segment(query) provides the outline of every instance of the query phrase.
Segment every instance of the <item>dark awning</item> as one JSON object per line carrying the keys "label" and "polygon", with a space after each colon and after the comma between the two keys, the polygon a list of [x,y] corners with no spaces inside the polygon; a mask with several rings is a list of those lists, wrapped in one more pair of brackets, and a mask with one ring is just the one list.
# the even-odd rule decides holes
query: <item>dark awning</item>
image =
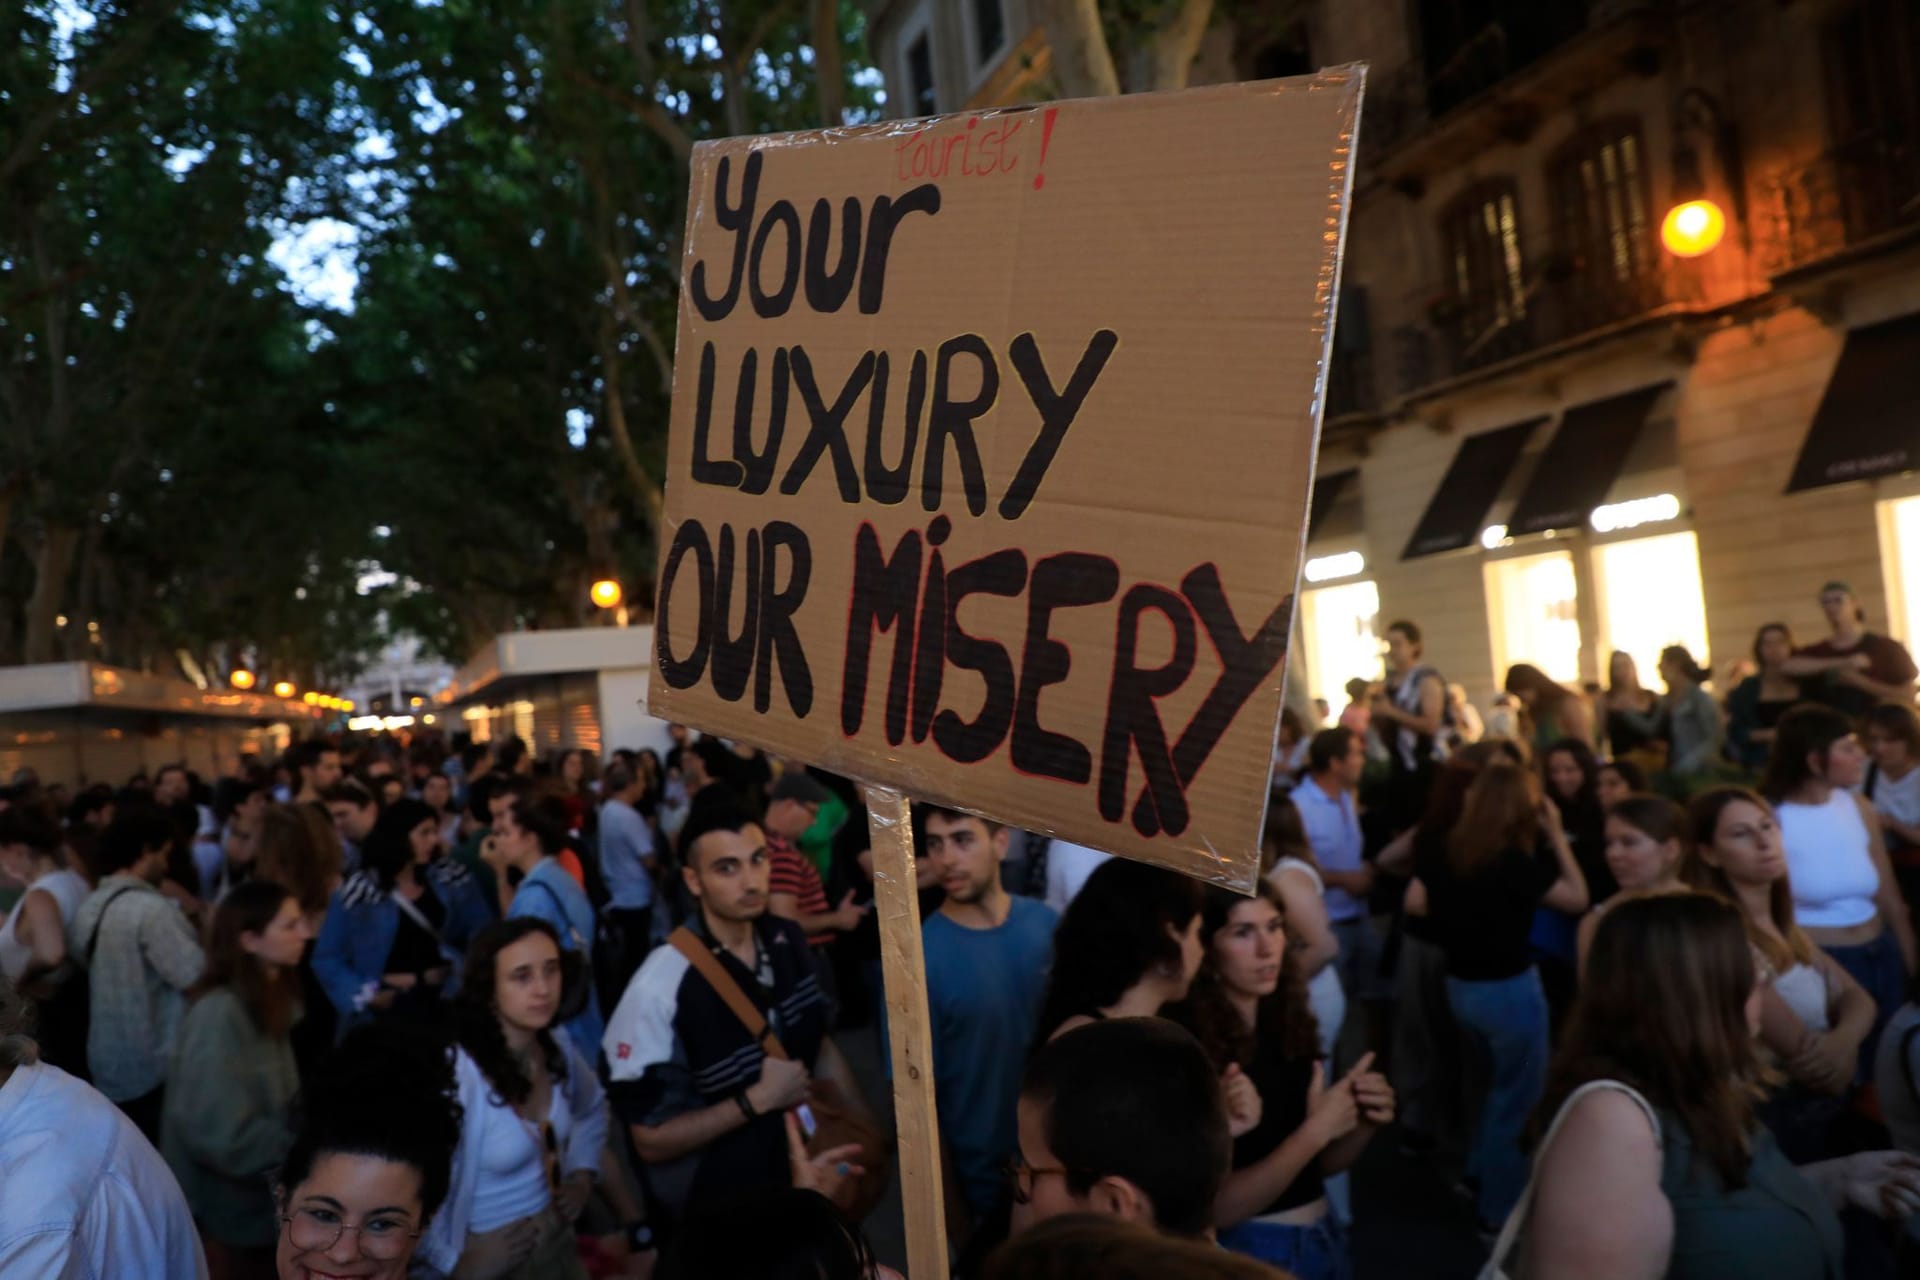
{"label": "dark awning", "polygon": [[1405,560],[1459,549],[1476,543],[1491,505],[1500,494],[1514,466],[1535,430],[1547,419],[1540,417],[1491,431],[1464,440],[1402,554]]}
{"label": "dark awning", "polygon": [[1603,502],[1618,477],[1657,399],[1672,383],[1663,383],[1568,409],[1507,522],[1510,537],[1585,526],[1592,510]]}
{"label": "dark awning", "polygon": [[1347,469],[1318,477],[1314,484],[1311,497],[1308,536],[1310,540],[1318,533],[1326,516],[1352,482],[1358,478],[1358,469]]}
{"label": "dark awning", "polygon": [[1786,491],[1790,493],[1844,482],[1903,472],[1920,464],[1920,312],[1885,322],[1851,330],[1815,415]]}

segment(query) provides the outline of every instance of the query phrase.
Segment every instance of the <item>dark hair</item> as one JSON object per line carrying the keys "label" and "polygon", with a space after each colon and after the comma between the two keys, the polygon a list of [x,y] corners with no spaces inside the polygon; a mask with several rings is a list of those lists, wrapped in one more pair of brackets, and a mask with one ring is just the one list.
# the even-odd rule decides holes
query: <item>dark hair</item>
{"label": "dark hair", "polygon": [[1615,758],[1602,763],[1596,771],[1596,783],[1599,771],[1611,770],[1618,774],[1627,785],[1630,791],[1639,792],[1646,790],[1646,778],[1643,770],[1632,761],[1622,758]]}
{"label": "dark hair", "polygon": [[984,816],[966,811],[929,803],[919,806],[919,817],[922,830],[927,819],[938,816],[950,823],[969,821],[979,821],[990,836],[1003,829],[1004,824]]}
{"label": "dark hair", "polygon": [[361,867],[370,873],[382,889],[391,889],[399,873],[414,862],[410,834],[421,824],[431,822],[438,824],[439,817],[425,801],[403,798],[382,810],[362,845]]}
{"label": "dark hair", "polygon": [[1881,703],[1869,709],[1864,718],[1865,727],[1879,730],[1888,737],[1901,742],[1907,747],[1910,757],[1920,762],[1920,717],[1911,705],[1896,703]]}
{"label": "dark hair", "polygon": [[1176,1238],[1147,1230],[1142,1226],[1107,1214],[1068,1214],[1050,1218],[1024,1230],[1002,1245],[987,1261],[982,1280],[1169,1280],[1270,1280],[1283,1274],[1259,1261],[1208,1242]]}
{"label": "dark hair", "polygon": [[1422,633],[1418,625],[1409,620],[1402,619],[1393,621],[1387,626],[1383,635],[1398,631],[1403,635],[1409,644],[1420,647],[1423,643]]}
{"label": "dark hair", "polygon": [[377,796],[364,784],[355,778],[344,778],[324,791],[320,798],[323,804],[347,803],[359,808],[364,808],[378,804]]}
{"label": "dark hair", "polygon": [[183,780],[191,784],[193,780],[191,773],[184,762],[175,761],[162,764],[158,766],[153,776],[153,781],[156,786],[170,773],[177,772],[183,776]]}
{"label": "dark hair", "polygon": [[1557,709],[1577,696],[1537,667],[1527,663],[1518,663],[1509,668],[1504,684],[1506,692],[1524,700],[1524,694],[1531,693],[1539,698],[1541,706],[1533,711],[1537,715],[1540,710]]}
{"label": "dark hair", "polygon": [[527,756],[528,750],[525,741],[516,735],[503,740],[494,748],[493,755],[496,768],[510,775],[516,771],[521,760]]}
{"label": "dark hair", "polygon": [[717,737],[701,737],[686,747],[684,753],[698,758],[711,782],[731,783],[735,771],[733,755]]}
{"label": "dark hair", "polygon": [[166,848],[174,843],[177,833],[173,822],[166,812],[149,801],[137,801],[118,806],[114,817],[102,833],[94,851],[92,862],[95,874],[101,878],[131,868],[150,849]]}
{"label": "dark hair", "polygon": [[1711,672],[1699,664],[1686,646],[1679,644],[1671,644],[1661,650],[1660,660],[1663,664],[1670,663],[1678,667],[1685,676],[1696,684],[1703,684],[1712,681]]}
{"label": "dark hair", "polygon": [[73,798],[67,816],[68,826],[77,827],[82,825],[94,814],[114,804],[114,793],[112,788],[105,784],[95,784],[82,790]]}
{"label": "dark hair", "polygon": [[1535,1142],[1568,1096],[1583,1083],[1599,1079],[1619,1080],[1637,1089],[1654,1107],[1674,1117],[1691,1139],[1696,1152],[1714,1167],[1729,1187],[1744,1187],[1755,1125],[1755,1103],[1764,1093],[1766,1078],[1743,1010],[1754,983],[1754,961],[1743,911],[1720,897],[1696,892],[1627,897],[1601,916],[1558,1055],[1532,1125]]}
{"label": "dark hair", "polygon": [[1791,631],[1787,624],[1780,622],[1770,622],[1758,627],[1752,646],[1752,653],[1755,663],[1764,666],[1764,662],[1761,656],[1761,649],[1763,641],[1770,632],[1779,632],[1786,638],[1790,648],[1792,644]]}
{"label": "dark hair", "polygon": [[[514,917],[487,925],[475,936],[468,949],[462,972],[462,986],[452,1002],[456,1039],[487,1078],[494,1092],[507,1104],[519,1106],[531,1095],[532,1083],[509,1050],[495,1004],[497,984],[496,961],[501,951],[537,933],[552,941],[558,956],[566,952],[554,927],[546,921],[535,917]],[[557,1081],[568,1077],[566,1057],[549,1026],[535,1035],[551,1077]]]}
{"label": "dark hair", "polygon": [[754,824],[754,819],[742,800],[724,788],[710,795],[705,791],[694,797],[689,807],[688,815],[677,837],[677,850],[682,865],[693,866],[692,854],[699,840],[706,835],[716,831],[739,832]]}
{"label": "dark hair", "polygon": [[218,780],[213,791],[212,808],[216,819],[223,823],[231,819],[235,812],[254,795],[262,791],[263,787],[253,779],[228,777]]}
{"label": "dark hair", "polygon": [[1361,677],[1354,677],[1346,682],[1342,689],[1351,702],[1357,702],[1367,696],[1372,687],[1371,682]]}
{"label": "dark hair", "polygon": [[530,803],[526,798],[515,798],[510,812],[516,826],[534,836],[544,857],[556,857],[567,846],[567,832],[563,824],[552,816],[543,804]]}
{"label": "dark hair", "polygon": [[[1311,1060],[1319,1056],[1318,1026],[1308,1004],[1305,981],[1293,952],[1283,955],[1279,985],[1259,1002],[1254,1030],[1248,1031],[1239,1012],[1224,992],[1212,956],[1212,944],[1235,908],[1251,901],[1247,896],[1209,885],[1205,891],[1201,939],[1207,955],[1186,999],[1167,1013],[1194,1032],[1218,1072],[1233,1064],[1249,1069],[1263,1041],[1280,1059]],[[1285,902],[1272,882],[1263,879],[1256,884],[1254,897],[1270,904],[1285,922]]]}
{"label": "dark hair", "polygon": [[461,1136],[462,1117],[452,1059],[443,1040],[401,1023],[385,1022],[353,1029],[320,1067],[306,1078],[295,1107],[296,1133],[277,1178],[284,1195],[290,1199],[323,1157],[338,1155],[368,1157],[414,1168],[420,1175],[423,1219],[432,1219],[450,1190],[452,1154]]}
{"label": "dark hair", "polygon": [[1674,801],[1664,796],[1637,792],[1622,799],[1606,809],[1606,817],[1619,819],[1655,842],[1677,841],[1684,851],[1690,842],[1688,812]]}
{"label": "dark hair", "polygon": [[1349,754],[1358,735],[1351,729],[1344,726],[1335,726],[1321,730],[1314,735],[1309,745],[1308,762],[1310,772],[1317,774],[1326,772]]}
{"label": "dark hair", "polygon": [[1179,935],[1184,934],[1202,909],[1201,883],[1183,874],[1125,858],[1113,858],[1097,867],[1064,912],[1054,934],[1052,974],[1038,1027],[1041,1040],[1071,1017],[1091,1014],[1116,1001],[1158,965],[1184,963]]}
{"label": "dark hair", "polygon": [[[1682,879],[1692,887],[1738,902],[1738,896],[1725,869],[1707,862],[1704,853],[1715,846],[1720,821],[1732,803],[1749,803],[1777,824],[1777,814],[1762,796],[1742,787],[1716,787],[1694,795],[1687,812],[1691,839],[1682,862]],[[1769,886],[1768,909],[1775,933],[1749,928],[1753,943],[1782,973],[1797,963],[1813,963],[1813,943],[1798,925],[1790,879],[1784,870]]]}
{"label": "dark hair", "polygon": [[1544,783],[1550,758],[1557,753],[1567,754],[1573,758],[1582,776],[1581,786],[1573,798],[1563,798],[1550,785],[1545,788],[1548,796],[1568,819],[1582,812],[1598,813],[1597,781],[1600,765],[1592,746],[1585,741],[1575,738],[1562,738],[1551,744],[1541,756],[1541,775]]}
{"label": "dark hair", "polygon": [[58,826],[41,812],[18,806],[0,810],[0,845],[20,844],[37,853],[59,857],[62,845],[62,837]]}
{"label": "dark hair", "polygon": [[1817,704],[1803,704],[1789,709],[1776,724],[1775,738],[1760,787],[1761,792],[1773,803],[1781,803],[1802,785],[1818,777],[1808,762],[1808,757],[1817,754],[1824,765],[1832,744],[1855,733],[1854,721],[1839,711]]}
{"label": "dark hair", "polygon": [[474,779],[467,788],[466,805],[468,812],[477,822],[485,823],[491,820],[491,799],[506,783],[506,779],[499,774],[487,773]]}
{"label": "dark hair", "polygon": [[264,933],[293,895],[284,885],[255,878],[234,886],[214,910],[206,967],[192,994],[196,998],[223,987],[233,989],[257,1029],[269,1037],[283,1037],[292,1025],[298,1005],[299,979],[293,970],[272,970],[242,947],[243,933]]}
{"label": "dark hair", "polygon": [[339,749],[332,741],[322,738],[310,738],[295,744],[287,753],[286,762],[297,780],[300,771],[312,769],[317,766],[322,755],[331,752],[337,754]]}
{"label": "dark hair", "polygon": [[602,795],[606,798],[611,798],[631,787],[639,779],[635,767],[622,758],[616,758],[607,765],[602,775]]}
{"label": "dark hair", "polygon": [[1157,1227],[1173,1235],[1200,1236],[1213,1226],[1214,1203],[1231,1161],[1231,1145],[1218,1070],[1196,1038],[1183,1028],[1162,1018],[1123,1018],[1090,1023],[1043,1044],[1026,1071],[1020,1097],[1044,1109],[1046,1145],[1063,1167],[1069,1189],[1083,1196],[1103,1177],[1120,1176],[1137,1185],[1152,1202]]}
{"label": "dark hair", "polygon": [[1308,838],[1297,806],[1288,800],[1278,799],[1269,802],[1263,826],[1260,863],[1262,876],[1269,875],[1283,858],[1296,858],[1318,869],[1319,862]]}
{"label": "dark hair", "polygon": [[720,1197],[692,1209],[677,1229],[657,1271],[657,1280],[867,1280],[876,1266],[870,1246],[857,1227],[847,1222],[830,1200],[813,1190],[770,1186],[761,1190]]}

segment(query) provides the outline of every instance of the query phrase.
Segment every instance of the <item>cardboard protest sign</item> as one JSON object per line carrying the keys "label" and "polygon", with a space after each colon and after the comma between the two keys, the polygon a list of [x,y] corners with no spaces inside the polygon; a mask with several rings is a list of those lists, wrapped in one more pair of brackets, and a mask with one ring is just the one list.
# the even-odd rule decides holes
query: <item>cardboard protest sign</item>
{"label": "cardboard protest sign", "polygon": [[659,585],[654,713],[931,800],[1244,888],[1254,879],[1317,433],[1363,72],[1349,67],[1299,79],[701,144],[693,159]]}

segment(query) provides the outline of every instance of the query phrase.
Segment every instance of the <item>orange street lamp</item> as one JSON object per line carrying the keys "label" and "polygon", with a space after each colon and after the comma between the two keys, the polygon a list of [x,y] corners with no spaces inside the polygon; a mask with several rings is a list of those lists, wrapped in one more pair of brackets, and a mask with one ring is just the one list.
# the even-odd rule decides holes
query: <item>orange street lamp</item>
{"label": "orange street lamp", "polygon": [[282,680],[275,683],[273,687],[273,692],[276,697],[283,699],[290,699],[296,694],[296,686],[290,681]]}
{"label": "orange street lamp", "polygon": [[611,579],[602,579],[593,583],[590,589],[590,598],[595,605],[602,609],[614,609],[620,605],[624,597],[623,589],[618,581]]}
{"label": "orange street lamp", "polygon": [[1718,245],[1725,236],[1727,220],[1719,205],[1709,199],[1702,198],[1680,202],[1668,212],[1662,223],[1660,233],[1662,243],[1669,252],[1680,258],[1693,258],[1708,253]]}
{"label": "orange street lamp", "polygon": [[230,685],[237,690],[244,691],[252,690],[256,683],[256,675],[250,670],[242,668],[233,671],[230,675]]}
{"label": "orange street lamp", "polygon": [[[309,706],[318,706],[320,702],[320,694],[309,690],[303,697],[304,703]],[[281,696],[291,696],[292,688],[288,684],[286,694]]]}

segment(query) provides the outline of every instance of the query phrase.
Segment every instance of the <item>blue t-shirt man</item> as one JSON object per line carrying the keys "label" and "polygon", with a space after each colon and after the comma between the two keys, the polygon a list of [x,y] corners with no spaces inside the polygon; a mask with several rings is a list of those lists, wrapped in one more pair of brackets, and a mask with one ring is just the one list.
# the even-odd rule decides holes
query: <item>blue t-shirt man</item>
{"label": "blue t-shirt man", "polygon": [[1036,900],[1010,895],[1000,883],[999,867],[1006,854],[1008,831],[971,816],[933,809],[926,818],[925,856],[935,861],[947,897],[939,912],[925,921],[923,939],[939,1117],[966,1204],[976,1216],[991,1212],[1005,1196],[1004,1168],[1018,1146],[1016,1112],[1022,1077],[1050,973],[1056,913]]}

